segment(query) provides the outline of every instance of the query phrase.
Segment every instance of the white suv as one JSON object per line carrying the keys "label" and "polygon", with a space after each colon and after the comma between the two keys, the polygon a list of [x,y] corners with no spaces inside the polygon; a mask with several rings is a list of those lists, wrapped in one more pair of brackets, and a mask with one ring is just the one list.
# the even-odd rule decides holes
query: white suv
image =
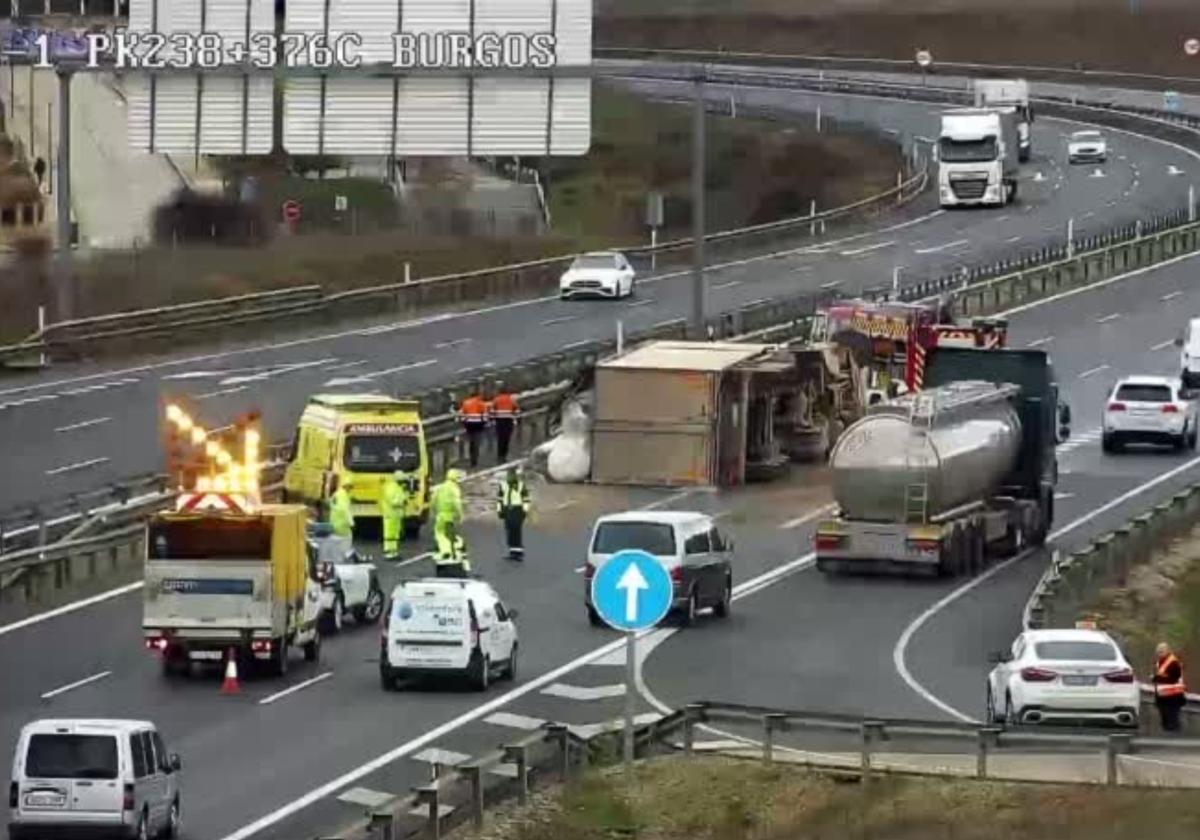
{"label": "white suv", "polygon": [[1135,376],[1121,379],[1113,388],[1104,410],[1102,424],[1102,447],[1105,452],[1118,452],[1127,443],[1147,443],[1173,446],[1178,450],[1197,447],[1197,414],[1195,404],[1183,398],[1181,383],[1177,380],[1159,376]]}
{"label": "white suv", "polygon": [[44,837],[126,837],[141,840],[152,837],[176,838],[181,830],[180,757],[168,751],[154,724],[146,721],[84,719],[76,720],[38,720],[23,727],[15,751],[9,794],[10,818],[8,828],[9,840],[33,840]]}

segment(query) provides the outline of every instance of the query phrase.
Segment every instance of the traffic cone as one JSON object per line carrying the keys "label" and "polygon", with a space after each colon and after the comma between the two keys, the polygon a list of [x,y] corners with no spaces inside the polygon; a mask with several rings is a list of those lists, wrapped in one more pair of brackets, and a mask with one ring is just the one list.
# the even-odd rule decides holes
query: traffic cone
{"label": "traffic cone", "polygon": [[238,680],[237,661],[236,650],[230,649],[227,660],[224,679],[221,689],[221,694],[236,694],[240,693],[240,685]]}

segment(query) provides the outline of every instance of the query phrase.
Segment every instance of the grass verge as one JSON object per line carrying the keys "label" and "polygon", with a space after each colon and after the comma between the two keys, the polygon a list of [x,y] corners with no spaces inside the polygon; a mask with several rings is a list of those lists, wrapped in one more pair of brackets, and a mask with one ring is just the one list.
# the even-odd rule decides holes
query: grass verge
{"label": "grass verge", "polygon": [[1120,788],[992,783],[945,779],[883,778],[867,786],[800,769],[719,758],[672,759],[640,765],[630,781],[617,774],[592,773],[551,796],[539,797],[533,806],[501,815],[481,832],[466,831],[465,836],[491,840],[608,840],[615,837],[636,837],[648,840],[1023,840],[1122,840],[1151,836],[1165,840],[1190,840],[1200,832],[1200,800],[1193,792]]}

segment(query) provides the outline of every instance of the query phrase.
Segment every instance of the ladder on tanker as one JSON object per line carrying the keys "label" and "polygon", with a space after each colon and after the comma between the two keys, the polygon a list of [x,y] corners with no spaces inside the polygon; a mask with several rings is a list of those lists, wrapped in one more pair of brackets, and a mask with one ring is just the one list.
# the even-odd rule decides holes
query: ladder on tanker
{"label": "ladder on tanker", "polygon": [[928,521],[930,459],[927,454],[929,434],[933,428],[938,407],[935,393],[918,391],[909,409],[909,433],[905,454],[905,473],[910,476],[917,470],[920,474],[919,480],[905,485],[905,511],[906,521],[924,523]]}

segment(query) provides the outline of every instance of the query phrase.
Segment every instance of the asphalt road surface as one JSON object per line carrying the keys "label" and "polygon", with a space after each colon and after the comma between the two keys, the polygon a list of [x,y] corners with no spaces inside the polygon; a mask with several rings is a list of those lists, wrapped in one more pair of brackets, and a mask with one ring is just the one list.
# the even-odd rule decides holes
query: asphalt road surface
{"label": "asphalt road surface", "polygon": [[[157,356],[122,365],[66,365],[32,375],[7,379],[0,387],[0,434],[5,440],[0,469],[23,478],[0,487],[0,509],[100,487],[127,476],[162,468],[159,408],[164,397],[189,397],[209,427],[221,427],[240,412],[259,407],[271,441],[288,437],[308,395],[323,389],[414,391],[468,372],[478,372],[613,334],[618,318],[632,331],[684,316],[690,311],[690,279],[685,271],[659,278],[642,278],[636,300],[616,303],[541,299],[414,319],[347,326],[334,332],[267,341],[229,343],[210,353]],[[1065,239],[1068,220],[1073,218],[1079,236],[1185,203],[1188,179],[1172,173],[1197,168],[1197,159],[1185,150],[1125,133],[1113,138],[1114,157],[1103,167],[1067,167],[1064,136],[1073,126],[1043,118],[1035,126],[1036,157],[1024,167],[1018,204],[1002,210],[942,212],[928,194],[876,231],[816,244],[802,239],[791,252],[709,270],[709,311],[728,310],[757,300],[832,286],[848,294],[889,282],[897,265],[901,281],[938,276],[966,265],[988,262]],[[860,97],[833,97],[778,90],[713,89],[713,97],[810,113],[820,105],[824,114],[884,127],[904,140],[936,135],[936,107]],[[663,96],[679,95],[678,87],[668,82],[638,83],[634,87]]]}

